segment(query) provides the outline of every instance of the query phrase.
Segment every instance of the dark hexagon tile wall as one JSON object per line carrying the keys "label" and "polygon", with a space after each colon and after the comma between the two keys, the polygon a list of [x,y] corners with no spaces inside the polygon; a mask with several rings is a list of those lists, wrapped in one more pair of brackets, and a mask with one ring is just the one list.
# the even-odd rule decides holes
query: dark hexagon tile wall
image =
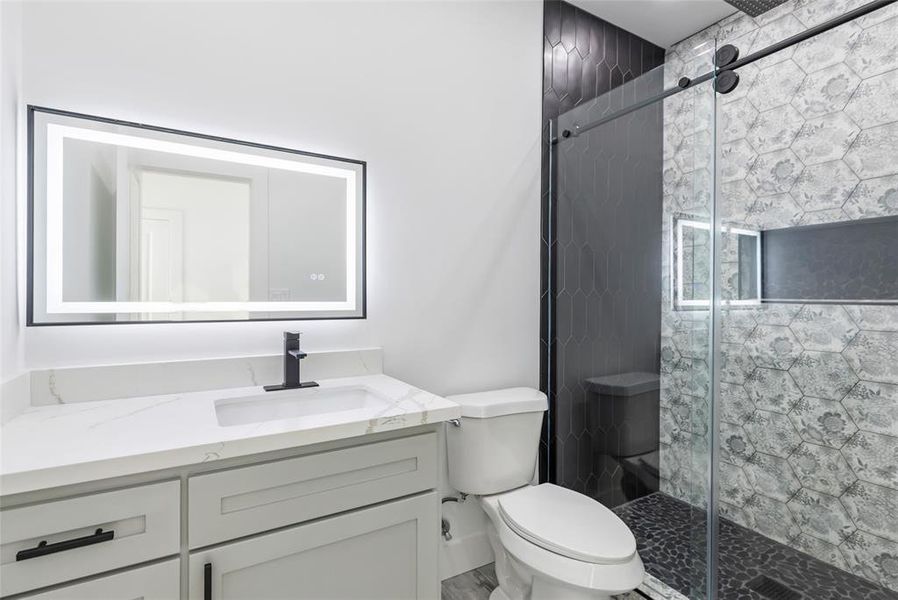
{"label": "dark hexagon tile wall", "polygon": [[[557,221],[557,201],[550,202],[549,172],[558,166],[550,164],[550,120],[662,64],[664,60],[663,49],[565,2],[550,0],[544,4],[544,64],[541,261],[541,317],[540,330],[541,360],[540,386],[549,395],[550,411],[543,427],[540,468],[541,478],[596,496],[617,474],[595,460],[592,450],[593,436],[601,433],[589,430],[586,397],[580,384],[574,392],[559,385],[566,373],[575,379],[585,372],[592,376],[619,372],[591,366],[596,330],[615,318],[613,310],[622,311],[635,290],[599,301],[595,286],[608,279],[608,259],[596,261],[596,252],[606,241],[601,230],[584,228],[584,215],[567,214],[564,226]],[[644,370],[657,370],[657,337],[646,331],[640,349],[650,356],[636,360],[629,351],[614,368],[636,368],[637,364],[645,365]],[[629,168],[617,182],[643,182],[645,174]],[[608,356],[608,363],[618,363],[619,354],[616,350]],[[554,279],[556,297],[550,300],[550,278]],[[603,224],[616,236],[622,236],[612,228],[610,219]],[[658,191],[660,195],[660,165],[651,173],[658,173]],[[660,154],[660,127],[657,123],[657,142]],[[549,232],[552,223],[558,223],[557,232]],[[584,204],[575,208],[582,212],[590,207]]]}

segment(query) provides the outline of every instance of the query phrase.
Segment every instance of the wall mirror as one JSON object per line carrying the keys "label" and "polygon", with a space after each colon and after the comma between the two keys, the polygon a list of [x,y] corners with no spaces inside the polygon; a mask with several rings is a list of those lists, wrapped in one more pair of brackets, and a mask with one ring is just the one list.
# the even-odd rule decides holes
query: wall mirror
{"label": "wall mirror", "polygon": [[29,325],[282,319],[365,318],[365,162],[358,161],[29,106]]}

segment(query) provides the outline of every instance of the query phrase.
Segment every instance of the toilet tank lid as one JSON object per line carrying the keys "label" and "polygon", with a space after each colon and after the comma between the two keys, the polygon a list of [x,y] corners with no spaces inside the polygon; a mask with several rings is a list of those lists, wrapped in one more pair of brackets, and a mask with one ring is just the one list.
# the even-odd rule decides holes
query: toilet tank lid
{"label": "toilet tank lid", "polygon": [[635,396],[646,392],[658,390],[660,386],[660,379],[658,373],[644,372],[631,372],[619,374],[589,378],[586,381],[588,389],[595,393],[616,396]]}
{"label": "toilet tank lid", "polygon": [[462,417],[475,418],[488,418],[520,413],[539,412],[547,410],[547,399],[544,393],[532,388],[518,387],[482,392],[449,396],[446,398],[460,405]]}

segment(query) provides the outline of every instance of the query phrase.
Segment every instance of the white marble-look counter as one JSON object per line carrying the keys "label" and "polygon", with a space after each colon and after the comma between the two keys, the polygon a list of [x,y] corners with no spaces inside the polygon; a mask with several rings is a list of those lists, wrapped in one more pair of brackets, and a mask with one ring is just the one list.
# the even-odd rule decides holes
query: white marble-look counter
{"label": "white marble-look counter", "polygon": [[278,450],[449,420],[460,416],[459,405],[382,374],[320,380],[321,390],[344,386],[365,386],[386,400],[385,405],[223,427],[219,424],[215,407],[217,401],[262,393],[261,386],[54,405],[29,407],[3,425],[0,434],[0,491],[7,495],[78,483]]}

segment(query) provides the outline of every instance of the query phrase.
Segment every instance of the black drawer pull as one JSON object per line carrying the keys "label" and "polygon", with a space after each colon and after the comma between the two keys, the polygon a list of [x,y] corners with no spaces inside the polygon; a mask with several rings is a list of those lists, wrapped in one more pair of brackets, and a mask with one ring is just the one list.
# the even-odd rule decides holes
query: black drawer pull
{"label": "black drawer pull", "polygon": [[19,551],[16,555],[16,561],[20,561],[81,547],[112,540],[114,537],[114,530],[104,531],[99,527],[94,534],[50,544],[45,540],[40,542],[37,547]]}
{"label": "black drawer pull", "polygon": [[205,563],[204,568],[204,600],[212,600],[212,563]]}

